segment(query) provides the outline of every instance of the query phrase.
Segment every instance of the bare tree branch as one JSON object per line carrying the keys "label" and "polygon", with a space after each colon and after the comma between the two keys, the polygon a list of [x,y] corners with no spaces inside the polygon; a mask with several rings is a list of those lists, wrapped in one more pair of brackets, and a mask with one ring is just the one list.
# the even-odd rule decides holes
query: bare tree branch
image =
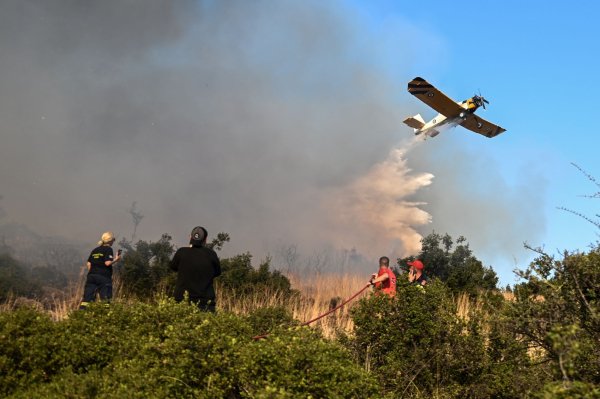
{"label": "bare tree branch", "polygon": [[140,222],[144,217],[141,213],[136,211],[136,206],[137,202],[133,201],[130,209],[128,209],[128,213],[132,216],[132,219],[134,224],[134,228],[131,241],[133,243],[135,239],[137,228]]}
{"label": "bare tree branch", "polygon": [[599,228],[600,228],[600,222],[596,221],[593,220],[582,214],[572,210],[562,207],[557,207],[557,209],[566,211],[574,214],[586,220],[594,225]]}
{"label": "bare tree branch", "polygon": [[[591,181],[599,187],[600,187],[600,183],[596,181],[596,179],[592,176],[587,173],[580,167],[576,164],[574,163],[570,163],[574,166],[579,170]],[[600,192],[596,194],[594,195],[599,195],[600,193]]]}
{"label": "bare tree branch", "polygon": [[287,266],[287,272],[288,274],[295,269],[296,263],[300,256],[297,251],[298,244],[290,244],[289,246],[283,245],[281,249],[281,255]]}

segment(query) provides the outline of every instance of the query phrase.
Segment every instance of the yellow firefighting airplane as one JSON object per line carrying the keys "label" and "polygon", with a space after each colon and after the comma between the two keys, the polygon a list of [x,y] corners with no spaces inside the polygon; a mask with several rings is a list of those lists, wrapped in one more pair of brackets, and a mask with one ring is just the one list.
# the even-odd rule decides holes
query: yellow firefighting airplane
{"label": "yellow firefighting airplane", "polygon": [[458,124],[474,132],[490,138],[494,137],[506,131],[506,130],[473,114],[481,105],[485,110],[485,105],[490,103],[482,97],[480,93],[467,100],[457,103],[422,78],[417,77],[408,83],[408,91],[440,114],[427,123],[423,119],[420,114],[405,119],[403,122],[414,129],[416,135],[423,134],[430,137],[434,137],[440,133],[440,128],[444,126],[456,127]]}

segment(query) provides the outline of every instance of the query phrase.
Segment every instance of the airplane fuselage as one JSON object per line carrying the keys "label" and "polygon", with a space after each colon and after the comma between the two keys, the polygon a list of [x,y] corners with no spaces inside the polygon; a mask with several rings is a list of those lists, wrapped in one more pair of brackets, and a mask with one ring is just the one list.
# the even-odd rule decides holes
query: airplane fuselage
{"label": "airplane fuselage", "polygon": [[446,95],[437,89],[430,83],[420,77],[416,77],[408,83],[407,90],[411,94],[436,111],[438,115],[427,123],[420,114],[405,118],[402,122],[406,125],[414,129],[415,135],[423,135],[426,137],[433,137],[439,134],[442,129],[447,130],[449,126],[455,126],[459,125],[466,129],[489,138],[495,137],[507,130],[486,120],[480,116],[474,114],[479,107],[486,109],[486,104],[490,103],[482,96],[480,90],[478,95],[474,93],[473,97],[461,102],[456,102]]}
{"label": "airplane fuselage", "polygon": [[439,114],[420,128],[414,130],[416,135],[424,134],[429,137],[435,137],[440,133],[440,129],[446,126],[453,127],[459,125],[462,121],[466,119],[466,113],[473,113],[480,107],[473,98],[468,99],[458,104],[466,110],[455,118],[447,118],[444,114]]}

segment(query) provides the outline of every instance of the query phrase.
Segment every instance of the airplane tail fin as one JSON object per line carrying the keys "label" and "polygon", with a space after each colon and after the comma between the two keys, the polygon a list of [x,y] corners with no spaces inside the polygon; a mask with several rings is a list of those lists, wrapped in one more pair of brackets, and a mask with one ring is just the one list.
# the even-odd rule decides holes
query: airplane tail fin
{"label": "airplane tail fin", "polygon": [[404,120],[403,123],[415,129],[419,129],[426,125],[423,119],[420,114],[418,114],[413,117],[409,117]]}

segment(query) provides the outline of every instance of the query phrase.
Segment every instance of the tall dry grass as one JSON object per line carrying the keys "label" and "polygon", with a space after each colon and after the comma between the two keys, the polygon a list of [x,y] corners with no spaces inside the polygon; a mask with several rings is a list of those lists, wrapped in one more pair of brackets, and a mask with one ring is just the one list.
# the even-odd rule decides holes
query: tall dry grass
{"label": "tall dry grass", "polygon": [[[288,274],[293,289],[300,291],[298,295],[292,298],[286,297],[276,292],[265,291],[253,296],[237,297],[223,290],[217,290],[217,303],[220,308],[241,315],[247,315],[258,308],[273,306],[281,306],[287,309],[293,317],[303,322],[311,320],[327,312],[355,294],[365,286],[367,280],[364,276],[348,274],[340,275],[332,274],[308,276],[297,274]],[[369,290],[365,290],[362,294],[346,305],[330,315],[311,324],[321,329],[325,337],[333,337],[338,330],[351,331],[353,327],[353,323],[350,317],[350,310],[358,304],[359,298],[368,295]]]}
{"label": "tall dry grass", "polygon": [[[289,278],[293,289],[298,290],[298,294],[291,298],[284,296],[279,292],[267,289],[252,296],[237,296],[227,291],[216,289],[218,308],[243,316],[247,315],[257,309],[265,307],[283,306],[297,319],[304,322],[320,316],[349,298],[365,286],[367,280],[364,276],[347,274],[341,275],[330,274],[324,275],[316,275],[309,277],[298,274],[289,274]],[[20,298],[12,297],[0,305],[0,312],[12,311],[20,306],[33,306],[49,314],[53,320],[58,321],[68,317],[69,313],[79,308],[83,294],[85,279],[73,283],[64,290],[58,290],[46,289],[43,295],[35,299]],[[352,331],[353,325],[350,315],[350,311],[358,302],[359,298],[367,295],[370,290],[365,290],[362,294],[347,305],[328,316],[312,324],[319,327],[327,337],[333,336],[337,330]],[[137,300],[123,292],[118,276],[113,279],[113,301],[123,301],[127,302]]]}
{"label": "tall dry grass", "polygon": [[9,295],[8,299],[0,304],[0,312],[5,312],[12,311],[20,307],[25,306],[34,307],[45,312],[55,321],[59,321],[67,317],[72,310],[79,308],[83,294],[85,282],[75,282],[70,284],[64,289],[60,290],[49,287],[44,287],[41,295],[35,298],[17,297]]}
{"label": "tall dry grass", "polygon": [[[267,289],[252,296],[237,296],[225,290],[216,290],[218,308],[244,317],[258,308],[280,306],[287,309],[295,319],[305,322],[313,319],[336,307],[362,289],[368,280],[368,276],[353,274],[318,274],[310,276],[292,273],[288,275],[293,288],[299,293],[291,298],[284,296],[279,292]],[[0,312],[12,311],[20,306],[33,306],[48,313],[52,319],[58,321],[67,317],[71,311],[78,309],[82,299],[85,280],[81,279],[64,290],[47,289],[43,296],[37,299],[11,298],[0,305]],[[351,317],[351,311],[359,302],[360,298],[370,294],[370,287],[345,306],[331,314],[311,324],[321,329],[325,337],[334,337],[338,331],[351,332],[354,326]],[[476,313],[480,318],[483,305],[480,299],[472,300],[465,293],[454,298],[460,317],[468,320]],[[114,290],[113,301],[129,302],[137,299],[130,296],[122,290],[119,278],[115,276],[113,283]],[[509,301],[511,294],[507,293],[506,297]],[[157,296],[165,294],[160,292]]]}

